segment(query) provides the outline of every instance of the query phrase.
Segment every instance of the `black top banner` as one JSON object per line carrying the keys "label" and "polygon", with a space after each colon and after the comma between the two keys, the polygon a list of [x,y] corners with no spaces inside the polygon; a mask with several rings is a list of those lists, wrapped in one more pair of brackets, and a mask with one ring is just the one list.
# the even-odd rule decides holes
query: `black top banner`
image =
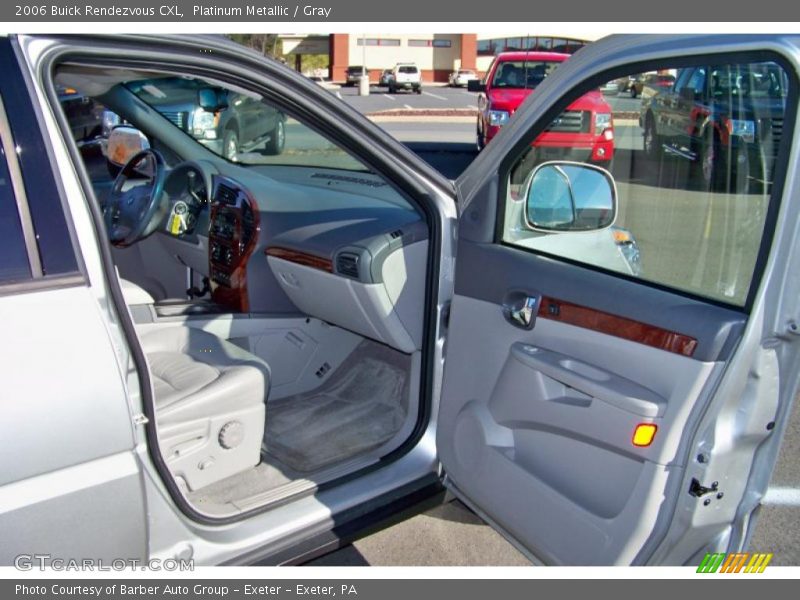
{"label": "black top banner", "polygon": [[414,23],[505,22],[612,22],[665,22],[707,25],[709,32],[718,29],[718,24],[728,22],[774,22],[787,23],[800,20],[800,3],[788,3],[782,0],[717,0],[698,3],[692,0],[672,0],[668,2],[633,0],[572,0],[568,2],[504,0],[493,0],[489,2],[432,2],[428,0],[392,0],[368,3],[361,0],[310,0],[306,2],[255,2],[248,0],[60,0],[41,1],[19,0],[0,6],[0,20],[7,22],[203,22],[212,24],[222,22],[278,23],[305,22],[349,23],[354,22]]}

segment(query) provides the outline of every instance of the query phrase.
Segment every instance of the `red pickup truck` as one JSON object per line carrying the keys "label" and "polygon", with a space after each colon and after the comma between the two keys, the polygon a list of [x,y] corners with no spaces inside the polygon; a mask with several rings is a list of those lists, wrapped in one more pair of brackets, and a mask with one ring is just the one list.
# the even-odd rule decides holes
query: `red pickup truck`
{"label": "red pickup truck", "polygon": [[[481,92],[478,102],[477,142],[479,151],[493,138],[533,90],[562,62],[570,58],[569,54],[542,52],[507,52],[497,55],[482,81],[473,80],[468,83],[468,90]],[[591,91],[572,103],[532,144],[538,160],[565,159],[591,162],[608,168],[613,158],[614,148],[614,136],[612,110],[600,91]]]}

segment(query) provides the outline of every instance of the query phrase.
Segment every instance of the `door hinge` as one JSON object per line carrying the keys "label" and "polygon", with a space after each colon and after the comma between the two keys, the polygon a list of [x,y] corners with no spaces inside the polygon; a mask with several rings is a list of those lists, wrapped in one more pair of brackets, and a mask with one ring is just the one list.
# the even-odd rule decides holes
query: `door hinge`
{"label": "door hinge", "polygon": [[138,426],[147,424],[149,421],[148,417],[142,413],[141,413],[134,415],[132,420],[133,420],[134,425]]}
{"label": "door hinge", "polygon": [[716,481],[713,482],[710,487],[703,486],[697,478],[693,478],[691,482],[689,490],[689,494],[698,498],[710,493],[714,493],[718,492],[719,483]]}
{"label": "door hinge", "polygon": [[447,329],[449,327],[451,308],[451,304],[448,300],[448,302],[444,303],[441,309],[441,324],[443,329]]}

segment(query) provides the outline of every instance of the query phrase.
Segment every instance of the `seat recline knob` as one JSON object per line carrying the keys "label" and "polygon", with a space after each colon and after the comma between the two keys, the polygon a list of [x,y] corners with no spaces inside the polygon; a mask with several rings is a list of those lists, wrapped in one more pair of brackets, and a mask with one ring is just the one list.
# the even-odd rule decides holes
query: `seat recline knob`
{"label": "seat recline knob", "polygon": [[218,437],[218,441],[221,447],[225,449],[232,449],[237,447],[244,441],[245,433],[245,427],[240,421],[231,421],[222,426],[220,429]]}

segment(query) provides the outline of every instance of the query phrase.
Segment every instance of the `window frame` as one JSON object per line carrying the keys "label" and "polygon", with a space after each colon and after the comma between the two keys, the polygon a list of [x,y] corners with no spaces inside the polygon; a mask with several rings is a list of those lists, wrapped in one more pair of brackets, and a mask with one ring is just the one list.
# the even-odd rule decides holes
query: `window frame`
{"label": "window frame", "polygon": [[[268,83],[262,77],[250,75],[253,65],[261,64],[238,53],[232,59],[225,52],[210,65],[205,58],[189,60],[189,44],[181,43],[178,47],[183,72],[200,77],[211,77],[258,93],[326,138],[337,139],[337,132],[344,134],[340,145],[350,154],[371,167],[419,212],[429,229],[429,249],[426,262],[424,343],[421,372],[419,417],[405,443],[395,450],[352,474],[344,476],[324,485],[330,487],[381,468],[405,455],[418,444],[425,432],[433,407],[431,396],[435,349],[434,323],[439,317],[435,308],[441,282],[438,253],[441,249],[445,222],[433,199],[431,190],[436,189],[456,200],[455,191],[447,179],[423,160],[417,158],[417,163],[397,163],[397,157],[375,152],[369,136],[361,132],[349,133],[340,120],[332,124],[312,117],[324,104],[309,105],[305,102],[299,105],[280,90],[287,87],[294,92],[302,91],[304,85],[314,89],[315,83],[299,80],[299,76],[293,75],[285,82],[265,68],[274,80]],[[231,516],[216,516],[198,512],[186,499],[173,480],[163,460],[156,432],[152,395],[146,385],[140,386],[146,414],[150,420],[146,427],[147,451],[173,503],[187,517],[197,523],[214,526],[236,523],[273,509],[276,503],[270,502]],[[117,47],[112,55],[108,46],[87,44],[59,48],[46,57],[40,68],[40,76],[48,103],[52,108],[58,104],[52,75],[58,65],[75,60],[86,64],[141,67],[149,49],[141,47],[144,42],[130,42],[125,48],[133,48],[138,52],[134,58],[119,59]],[[68,143],[66,150],[77,171],[79,183],[90,204],[89,211],[96,235],[101,233],[102,221],[88,174],[80,158],[76,144]],[[116,306],[124,308],[124,300],[117,278],[113,276],[113,263],[108,242],[101,239],[99,251],[104,271],[110,283],[111,299]],[[133,321],[125,310],[121,322],[140,375],[148,372],[144,355],[136,340]],[[149,57],[148,65],[175,65],[174,58],[163,56],[168,49],[159,49],[156,57]],[[70,129],[62,111],[55,111],[56,124],[62,135]],[[347,111],[337,107],[334,113],[348,118]],[[428,178],[425,184],[419,182],[421,176]]]}
{"label": "window frame", "polygon": [[[31,74],[25,68],[25,63],[16,38],[0,39],[0,60],[6,69],[0,83],[0,93],[7,108],[5,117],[16,149],[20,144],[24,152],[14,154],[29,213],[28,217],[34,232],[42,275],[0,286],[0,295],[89,285],[89,281],[63,185],[59,175],[50,136],[45,125],[41,106],[37,102]],[[66,265],[51,264],[52,272],[48,273],[48,256],[68,256]],[[73,144],[71,136],[64,141]],[[42,204],[42,197],[47,199],[47,205]]]}
{"label": "window frame", "polygon": [[[168,127],[174,127],[193,142],[211,152],[215,157],[233,165],[237,165],[245,169],[256,171],[263,168],[276,167],[290,167],[324,169],[356,174],[362,174],[370,172],[367,163],[342,147],[336,140],[322,133],[290,112],[283,109],[281,104],[276,101],[273,97],[269,97],[265,94],[261,94],[259,99],[249,98],[272,109],[282,113],[286,119],[293,118],[305,129],[322,138],[350,159],[355,161],[367,169],[358,169],[339,167],[323,164],[272,162],[232,162],[220,153],[204,144],[187,129],[180,128],[166,118],[157,105],[150,103],[130,87],[130,81],[121,85],[129,93],[169,122]],[[177,77],[180,72],[165,67],[164,70],[157,66],[156,70],[162,73]],[[217,85],[221,80],[217,78],[205,78],[197,77],[210,86]],[[362,68],[366,73],[370,70],[355,65],[347,67],[348,71],[353,67]],[[157,136],[151,135],[148,139],[158,140]],[[226,88],[228,92],[237,93],[233,90]],[[274,156],[281,157],[282,153]],[[162,147],[161,152],[166,152]]]}
{"label": "window frame", "polygon": [[[527,252],[593,271],[602,273],[708,304],[747,314],[751,312],[764,272],[773,242],[778,215],[781,208],[789,163],[792,139],[797,122],[800,93],[800,76],[788,59],[774,49],[725,52],[711,52],[699,55],[666,57],[644,61],[635,61],[601,71],[583,79],[563,93],[540,117],[532,128],[518,140],[502,160],[498,172],[498,198],[493,243],[523,252]],[[678,69],[715,64],[773,62],[784,70],[789,85],[783,122],[789,121],[792,125],[786,128],[790,135],[782,137],[774,169],[773,183],[768,202],[763,229],[745,302],[741,305],[698,294],[690,291],[568,258],[564,256],[522,246],[504,240],[506,209],[508,201],[510,174],[514,167],[533,142],[561,112],[583,95],[603,84],[633,73],[644,73],[665,68],[666,63],[670,69]]]}

